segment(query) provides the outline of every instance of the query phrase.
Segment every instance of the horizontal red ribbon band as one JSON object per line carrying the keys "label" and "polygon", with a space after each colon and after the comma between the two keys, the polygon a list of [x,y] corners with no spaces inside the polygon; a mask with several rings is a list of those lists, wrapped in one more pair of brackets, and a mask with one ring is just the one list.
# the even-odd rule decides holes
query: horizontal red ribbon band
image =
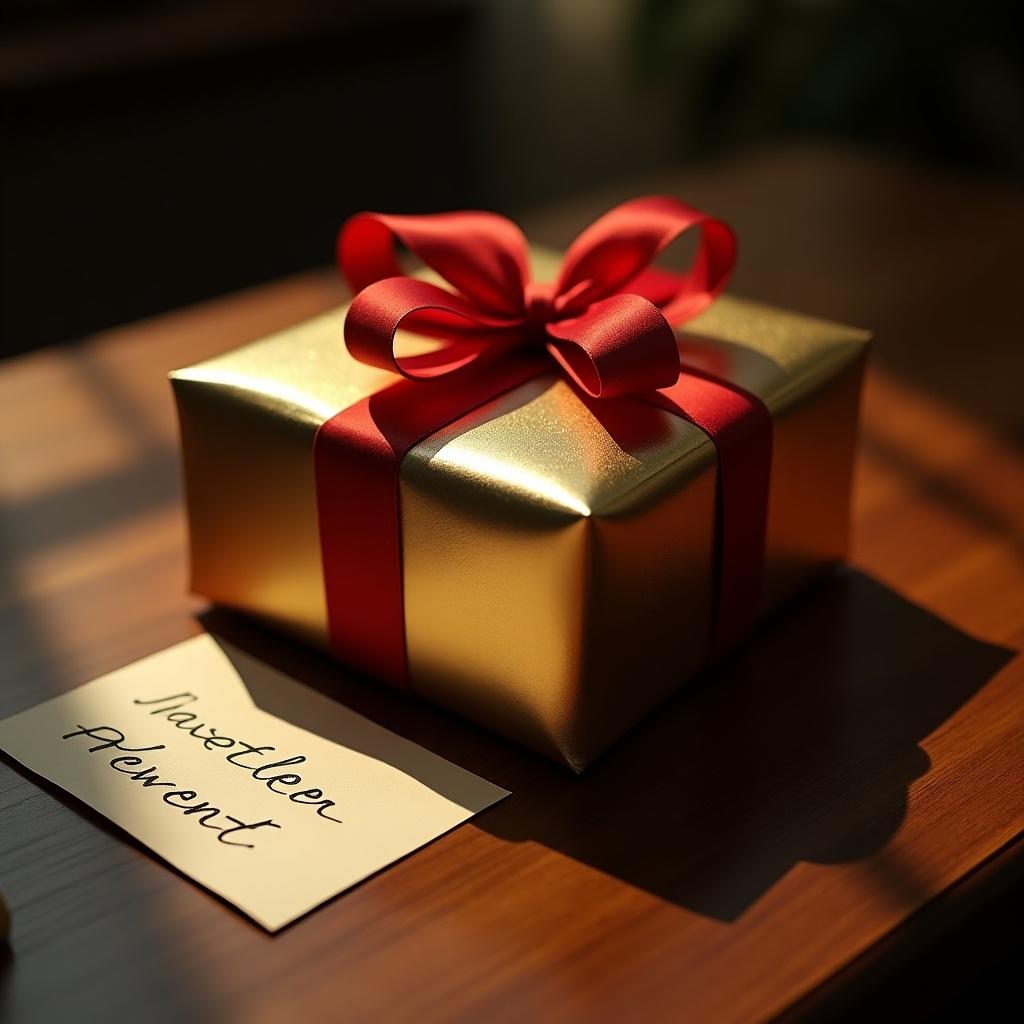
{"label": "horizontal red ribbon band", "polygon": [[[451,422],[522,383],[558,367],[572,383],[593,398],[632,395],[690,419],[714,440],[718,456],[715,648],[722,649],[748,629],[756,614],[761,590],[771,453],[772,421],[761,401],[731,384],[682,367],[673,328],[705,309],[727,284],[735,258],[735,239],[729,227],[669,197],[646,197],[621,204],[586,229],[567,250],[558,280],[552,285],[529,281],[526,241],[517,226],[496,214],[473,211],[421,216],[356,215],[341,229],[337,260],[355,295],[345,320],[345,341],[353,357],[406,378],[330,418],[318,431],[314,451],[321,544],[331,645],[346,662],[399,686],[408,686],[403,600],[399,476],[401,460],[414,446]],[[700,229],[699,249],[688,272],[676,275],[650,266],[655,257],[685,231]],[[394,253],[396,240],[448,282],[454,292],[403,274]],[[399,328],[440,339],[444,344],[428,354],[400,358],[394,347]]]}

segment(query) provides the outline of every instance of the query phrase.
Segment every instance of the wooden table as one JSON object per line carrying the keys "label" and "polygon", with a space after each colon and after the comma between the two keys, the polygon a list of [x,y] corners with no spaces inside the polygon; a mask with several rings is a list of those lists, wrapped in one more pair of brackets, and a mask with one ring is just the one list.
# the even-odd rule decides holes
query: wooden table
{"label": "wooden table", "polygon": [[[854,563],[777,616],[736,655],[654,715],[582,780],[420,703],[371,687],[295,644],[224,614],[206,620],[346,703],[513,791],[514,797],[271,938],[79,805],[7,764],[0,765],[0,883],[14,911],[12,950],[0,968],[0,1006],[11,1021],[93,1020],[129,1012],[143,1020],[743,1020],[820,1015],[879,1002],[921,1012],[994,954],[1007,928],[1006,894],[1020,895],[1024,784],[1024,483],[1020,263],[1024,202],[1019,194],[852,152],[798,150],[749,156],[577,201],[527,218],[538,241],[561,242],[609,201],[650,188],[670,190],[735,222],[744,246],[737,293],[877,328],[879,345],[867,385],[856,497]],[[168,370],[319,312],[342,298],[333,273],[306,274],[0,366],[1,714],[9,714],[198,631],[201,604],[185,595],[185,541]]]}

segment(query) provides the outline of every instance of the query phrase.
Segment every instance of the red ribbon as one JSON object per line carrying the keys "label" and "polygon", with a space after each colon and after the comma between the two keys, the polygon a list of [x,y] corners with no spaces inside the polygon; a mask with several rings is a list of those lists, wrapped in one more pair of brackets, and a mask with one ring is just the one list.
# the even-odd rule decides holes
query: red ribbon
{"label": "red ribbon", "polygon": [[[348,663],[400,686],[407,686],[398,479],[401,460],[416,444],[477,407],[557,365],[576,386],[594,398],[634,395],[690,419],[711,437],[718,452],[715,649],[722,649],[745,632],[755,617],[760,596],[771,451],[771,419],[760,400],[733,385],[682,366],[673,328],[705,309],[725,286],[735,261],[735,237],[727,225],[668,197],[645,197],[618,206],[582,232],[566,252],[558,280],[552,286],[529,280],[526,242],[517,225],[493,213],[470,211],[421,216],[357,214],[344,225],[338,239],[338,264],[356,294],[345,319],[345,342],[355,359],[397,373],[403,380],[337,414],[319,429],[314,450],[321,542],[331,645]],[[686,274],[669,273],[649,265],[666,246],[692,227],[701,230],[697,255]],[[405,275],[395,258],[396,240],[447,281],[453,291]],[[400,327],[444,342],[431,353],[399,358],[394,338]]]}

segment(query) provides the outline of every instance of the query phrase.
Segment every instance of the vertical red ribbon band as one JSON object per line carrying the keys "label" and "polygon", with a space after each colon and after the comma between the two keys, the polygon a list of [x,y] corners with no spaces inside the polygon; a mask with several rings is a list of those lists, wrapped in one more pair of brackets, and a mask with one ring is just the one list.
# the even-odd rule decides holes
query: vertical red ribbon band
{"label": "vertical red ribbon band", "polygon": [[[586,229],[568,249],[557,283],[547,286],[528,280],[526,242],[516,225],[496,215],[474,211],[414,217],[359,214],[339,234],[338,263],[356,294],[345,320],[345,340],[353,357],[406,378],[337,414],[322,425],[314,442],[315,475],[330,644],[345,662],[402,688],[409,686],[404,611],[399,475],[402,459],[417,444],[479,406],[556,367],[591,398],[632,395],[690,420],[711,438],[717,449],[716,539],[713,650],[724,650],[749,629],[756,615],[761,594],[773,427],[762,401],[732,384],[681,366],[673,328],[705,309],[725,286],[735,259],[735,240],[728,226],[670,198],[648,197],[620,205]],[[700,244],[689,272],[675,275],[649,266],[659,252],[689,228],[700,228]],[[453,292],[404,275],[393,253],[396,239],[457,289]],[[395,335],[401,327],[445,342],[430,354],[403,358],[395,352]]]}

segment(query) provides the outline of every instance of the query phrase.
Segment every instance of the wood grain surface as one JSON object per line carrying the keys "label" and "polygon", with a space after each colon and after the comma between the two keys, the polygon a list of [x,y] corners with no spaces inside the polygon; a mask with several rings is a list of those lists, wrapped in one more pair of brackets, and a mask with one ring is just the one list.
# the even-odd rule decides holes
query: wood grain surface
{"label": "wood grain surface", "polygon": [[299,645],[186,596],[185,547],[175,429],[166,371],[314,314],[342,299],[333,272],[315,272],[0,365],[0,714],[10,714],[209,626],[366,714],[513,791],[512,798],[271,938],[84,808],[6,762],[0,765],[0,886],[13,910],[12,946],[0,964],[0,1012],[10,1021],[97,1020],[127,1013],[144,1020],[752,1021],[831,1008],[861,966],[896,961],[920,922],[929,931],[962,928],[964,919],[927,915],[953,905],[980,869],[998,878],[1015,859],[1024,821],[1024,419],[1019,273],[1024,201],[1020,194],[849,151],[792,150],[749,155],[534,212],[524,221],[537,241],[559,244],[610,202],[647,190],[671,191],[734,222],[743,244],[736,293],[877,329],[878,342],[866,389],[852,563],[777,615],[729,660],[697,680],[579,779],[460,720],[362,681]]}

